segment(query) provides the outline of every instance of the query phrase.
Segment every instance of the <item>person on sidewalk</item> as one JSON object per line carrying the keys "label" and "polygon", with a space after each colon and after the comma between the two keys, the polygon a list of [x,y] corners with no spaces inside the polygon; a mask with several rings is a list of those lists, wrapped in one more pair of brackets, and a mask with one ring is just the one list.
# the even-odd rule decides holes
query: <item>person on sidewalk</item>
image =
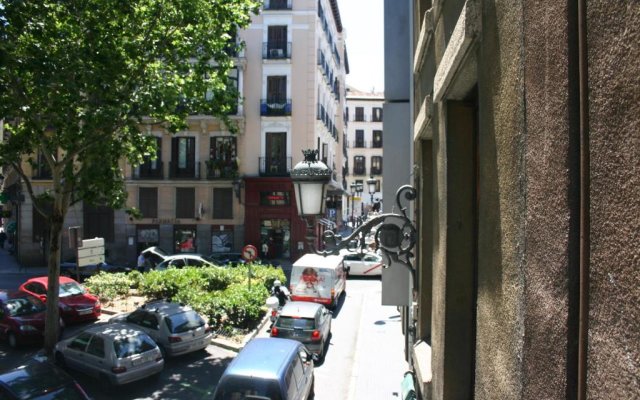
{"label": "person on sidewalk", "polygon": [[0,228],[0,249],[3,249],[4,251],[4,246],[5,242],[7,239],[7,235],[4,230],[4,228]]}

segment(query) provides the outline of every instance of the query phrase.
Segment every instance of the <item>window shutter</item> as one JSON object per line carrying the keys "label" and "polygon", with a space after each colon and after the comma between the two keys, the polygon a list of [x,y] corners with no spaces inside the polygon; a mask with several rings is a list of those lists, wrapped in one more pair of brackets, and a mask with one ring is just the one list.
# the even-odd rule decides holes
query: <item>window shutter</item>
{"label": "window shutter", "polygon": [[144,218],[157,218],[158,214],[157,197],[157,188],[139,188],[139,207],[142,214]]}
{"label": "window shutter", "polygon": [[176,218],[195,218],[195,188],[176,188]]}
{"label": "window shutter", "polygon": [[213,193],[213,219],[233,219],[233,194],[231,188],[214,188]]}

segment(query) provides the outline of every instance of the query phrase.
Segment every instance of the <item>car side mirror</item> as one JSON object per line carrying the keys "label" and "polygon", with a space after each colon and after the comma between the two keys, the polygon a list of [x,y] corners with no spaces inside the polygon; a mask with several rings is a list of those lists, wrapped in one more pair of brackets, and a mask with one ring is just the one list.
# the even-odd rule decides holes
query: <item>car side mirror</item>
{"label": "car side mirror", "polygon": [[313,353],[309,353],[307,357],[307,361],[311,361],[316,362],[320,359],[318,355]]}

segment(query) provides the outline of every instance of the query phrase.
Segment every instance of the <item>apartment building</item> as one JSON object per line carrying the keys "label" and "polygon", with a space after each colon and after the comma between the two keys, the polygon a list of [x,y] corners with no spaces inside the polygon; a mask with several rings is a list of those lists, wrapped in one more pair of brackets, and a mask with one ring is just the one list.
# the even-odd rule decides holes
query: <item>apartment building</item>
{"label": "apartment building", "polygon": [[[268,258],[294,259],[306,252],[305,223],[298,217],[292,184],[289,175],[292,166],[303,159],[302,149],[317,149],[321,158],[334,172],[329,195],[339,199],[343,192],[343,150],[339,141],[344,136],[345,78],[348,67],[337,0],[265,0],[260,12],[246,29],[239,32],[236,39],[245,43],[230,74],[240,97],[231,118],[239,128],[235,134],[218,119],[204,114],[191,116],[186,130],[171,135],[159,125],[148,124],[141,127],[144,133],[156,137],[158,148],[156,157],[136,167],[122,163],[128,195],[127,207],[137,207],[143,216],[139,219],[121,210],[79,204],[70,209],[64,228],[80,225],[84,237],[104,237],[109,260],[133,265],[140,251],[149,246],[159,246],[168,252],[195,252],[205,254],[215,252],[238,251],[248,243],[260,248],[266,242],[269,248]],[[38,213],[34,211],[29,198],[18,194],[20,200],[9,204],[15,220],[16,256],[24,265],[41,265],[45,262],[47,226]],[[341,212],[342,201],[327,202],[327,217],[319,220],[318,233],[334,224]],[[35,167],[32,174],[37,192],[49,186],[51,176]],[[64,237],[63,260],[73,256]]]}
{"label": "apartment building", "polygon": [[[343,220],[349,220],[353,217],[357,217],[374,209],[381,211],[382,200],[383,150],[383,113],[384,93],[366,92],[347,86],[345,117],[347,121],[347,135],[346,139],[347,159],[346,189],[349,195],[349,207],[343,207]],[[375,191],[370,194],[367,181],[375,179],[376,185]],[[357,184],[364,189],[362,193],[357,193],[352,188],[352,184]]]}

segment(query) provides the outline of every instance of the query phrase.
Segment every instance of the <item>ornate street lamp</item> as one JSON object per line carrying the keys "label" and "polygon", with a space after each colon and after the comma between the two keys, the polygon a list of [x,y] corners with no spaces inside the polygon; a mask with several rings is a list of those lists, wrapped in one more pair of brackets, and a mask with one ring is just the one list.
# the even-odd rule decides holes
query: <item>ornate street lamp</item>
{"label": "ornate street lamp", "polygon": [[367,180],[368,190],[369,193],[371,197],[371,206],[373,206],[373,198],[376,191],[377,185],[377,180],[372,176],[369,177],[371,178]]}
{"label": "ornate street lamp", "polygon": [[307,225],[307,242],[311,249],[315,249],[315,217],[323,215],[324,213],[327,185],[331,179],[332,171],[322,162],[317,160],[318,150],[303,150],[304,160],[300,162],[291,170],[290,175],[293,183],[298,213],[305,221]]}
{"label": "ornate street lamp", "polygon": [[[412,250],[416,243],[416,229],[407,215],[407,205],[403,202],[414,201],[417,196],[416,189],[409,185],[405,185],[399,188],[396,194],[396,202],[399,213],[389,213],[381,214],[365,222],[345,238],[330,230],[325,231],[322,237],[323,250],[316,250],[314,225],[310,224],[314,217],[322,215],[326,186],[331,176],[331,170],[321,162],[316,161],[317,150],[302,151],[305,155],[305,160],[297,164],[291,172],[291,177],[295,187],[298,212],[307,222],[308,232],[307,240],[312,251],[321,255],[339,254],[339,250],[344,249],[366,253],[368,246],[365,240],[376,227],[373,238],[376,249],[380,249],[385,261],[385,268],[398,263],[409,270],[414,285],[415,281],[415,273],[411,260],[413,256]],[[362,192],[362,184],[351,184],[352,193]]]}

